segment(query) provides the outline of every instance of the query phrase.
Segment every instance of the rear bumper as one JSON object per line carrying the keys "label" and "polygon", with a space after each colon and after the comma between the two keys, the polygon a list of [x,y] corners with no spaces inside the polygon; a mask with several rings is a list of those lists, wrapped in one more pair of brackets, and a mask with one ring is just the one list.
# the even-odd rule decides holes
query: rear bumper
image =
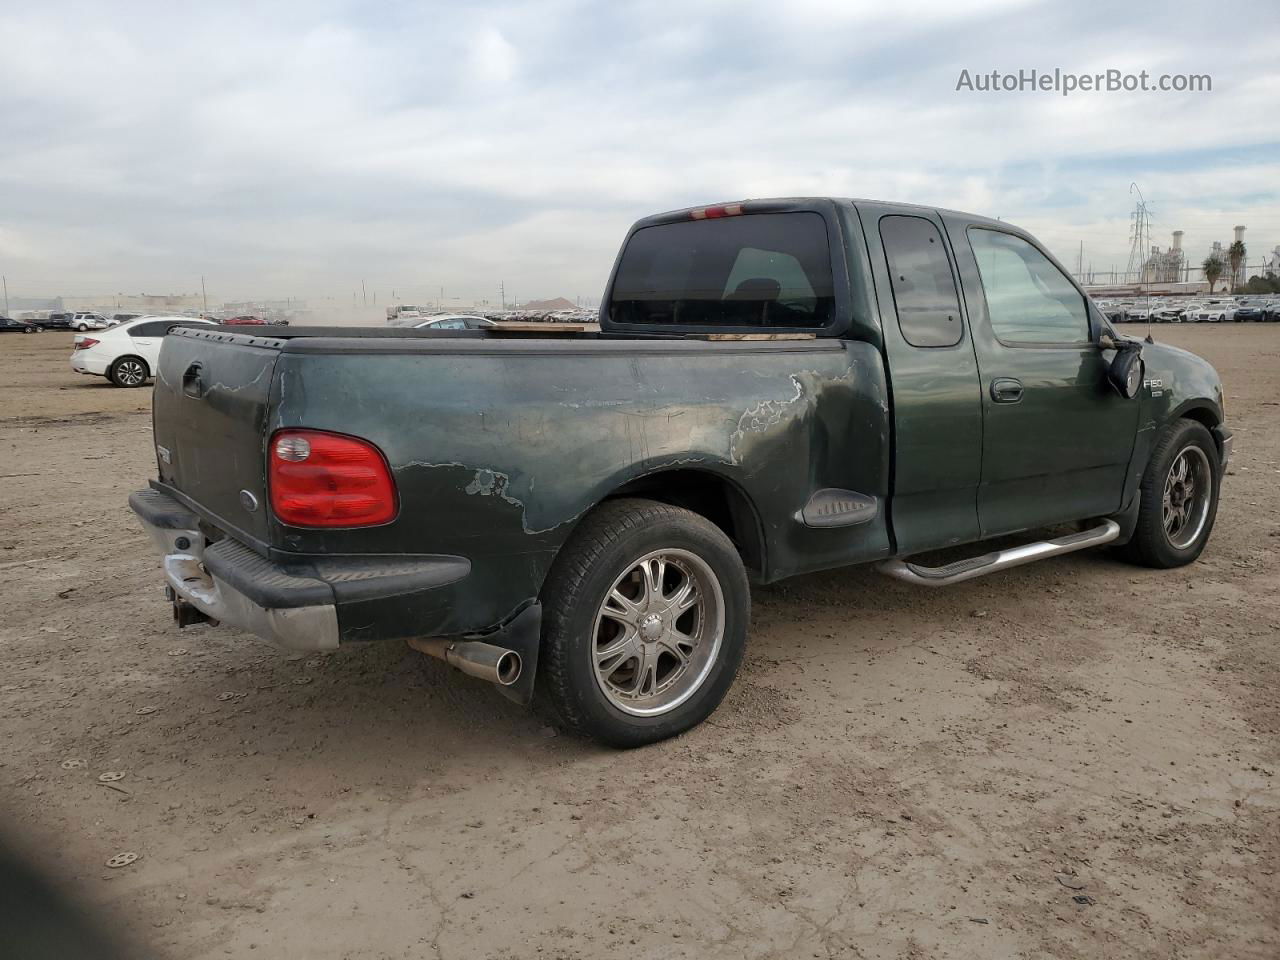
{"label": "rear bumper", "polygon": [[[211,540],[198,517],[177,500],[158,490],[149,489],[132,493],[128,502],[161,553],[164,578],[174,595],[212,619],[245,629],[283,648],[296,651],[333,650],[343,641],[419,633],[406,616],[410,598],[435,593],[468,577],[472,565],[465,558],[449,556],[377,557],[325,557],[284,565],[270,561],[231,537]],[[369,622],[399,625],[371,633]],[[344,616],[344,612],[357,611],[354,617]]]}
{"label": "rear bumper", "polygon": [[70,368],[77,373],[104,376],[109,365],[105,359],[97,358],[90,355],[85,355],[85,351],[76,351],[70,359]]}

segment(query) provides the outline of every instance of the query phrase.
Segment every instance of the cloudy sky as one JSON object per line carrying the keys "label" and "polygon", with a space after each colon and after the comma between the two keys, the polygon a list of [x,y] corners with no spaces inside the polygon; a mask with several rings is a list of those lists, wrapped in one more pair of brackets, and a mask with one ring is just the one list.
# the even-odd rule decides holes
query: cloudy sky
{"label": "cloudy sky", "polygon": [[[227,296],[349,296],[361,286],[410,300],[437,295],[496,299],[499,280],[517,297],[598,296],[624,228],[643,214],[697,203],[762,196],[832,194],[944,205],[1008,219],[1035,231],[1063,261],[1074,265],[1079,242],[1096,270],[1126,265],[1130,183],[1137,180],[1152,209],[1155,241],[1180,227],[1195,263],[1239,222],[1255,255],[1280,244],[1280,4],[1265,2],[1128,4],[1023,0],[901,0],[863,5],[852,0],[471,3],[363,2],[39,4],[0,0],[0,267],[15,295],[191,291],[205,274],[211,292]],[[955,90],[960,73],[1054,70],[1212,74],[1210,93],[980,93]]]}

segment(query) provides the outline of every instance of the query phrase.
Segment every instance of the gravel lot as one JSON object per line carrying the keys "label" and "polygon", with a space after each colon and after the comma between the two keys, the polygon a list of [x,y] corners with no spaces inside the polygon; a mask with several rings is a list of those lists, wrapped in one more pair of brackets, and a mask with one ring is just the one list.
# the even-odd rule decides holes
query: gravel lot
{"label": "gravel lot", "polygon": [[[160,594],[158,564],[124,500],[152,474],[148,388],[124,391],[68,370],[69,334],[0,337],[0,792],[8,834],[121,931],[163,957],[451,958],[1036,957],[1280,957],[1280,650],[1280,514],[1280,325],[1155,327],[1155,336],[1207,356],[1224,376],[1237,452],[1212,540],[1200,563],[1169,573],[1127,567],[1103,551],[1074,555],[937,592],[923,592],[856,568],[757,589],[750,654],[733,694],[707,725],[670,743],[619,754],[563,736],[481,684],[395,644],[290,660],[229,628],[176,630]],[[104,861],[127,850],[140,859],[116,870]]]}

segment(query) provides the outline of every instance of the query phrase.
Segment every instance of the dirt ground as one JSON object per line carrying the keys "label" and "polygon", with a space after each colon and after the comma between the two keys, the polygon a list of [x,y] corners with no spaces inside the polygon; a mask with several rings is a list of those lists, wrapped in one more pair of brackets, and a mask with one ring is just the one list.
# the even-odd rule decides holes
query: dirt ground
{"label": "dirt ground", "polygon": [[[748,660],[728,702],[699,730],[658,746],[621,754],[577,741],[444,665],[392,644],[292,660],[229,628],[176,630],[160,594],[158,564],[124,501],[153,474],[148,389],[122,390],[69,371],[70,334],[0,337],[0,791],[6,833],[116,928],[162,957],[451,958],[1005,958],[1268,958],[1280,957],[1280,575],[1280,326],[1156,327],[1156,337],[1208,356],[1224,376],[1237,451],[1210,546],[1196,565],[1167,573],[1128,567],[1104,551],[1074,555],[930,593],[854,568],[758,589]],[[140,858],[113,870],[104,861],[127,850]]]}

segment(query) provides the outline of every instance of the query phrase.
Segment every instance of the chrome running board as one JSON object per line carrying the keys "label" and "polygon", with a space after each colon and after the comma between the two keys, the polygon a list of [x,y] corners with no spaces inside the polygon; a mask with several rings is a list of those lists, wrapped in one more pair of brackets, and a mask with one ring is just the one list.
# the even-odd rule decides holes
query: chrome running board
{"label": "chrome running board", "polygon": [[1118,538],[1121,529],[1115,521],[1105,519],[1101,525],[1089,529],[1050,540],[1036,542],[959,561],[938,567],[927,567],[901,559],[892,559],[876,564],[881,573],[912,584],[933,587],[946,586],[983,576],[998,571],[1108,543]]}

